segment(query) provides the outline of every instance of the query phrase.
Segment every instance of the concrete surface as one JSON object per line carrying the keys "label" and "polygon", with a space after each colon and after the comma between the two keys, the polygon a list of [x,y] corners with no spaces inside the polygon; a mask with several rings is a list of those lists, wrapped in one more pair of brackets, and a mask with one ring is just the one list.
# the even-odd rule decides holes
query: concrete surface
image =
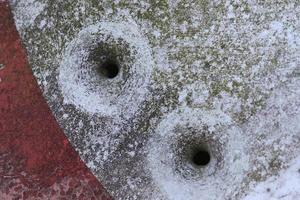
{"label": "concrete surface", "polygon": [[[300,106],[300,55],[300,6],[298,1],[219,0],[209,1],[205,0],[119,1],[34,1],[16,0],[11,2],[17,27],[26,48],[31,66],[51,110],[70,141],[87,165],[115,199],[260,199],[299,199],[299,167]],[[104,65],[108,60],[119,67],[119,74],[113,78],[108,78]],[[194,158],[201,150],[209,154],[211,160],[205,165],[197,165]],[[278,187],[285,189],[278,193]]]}

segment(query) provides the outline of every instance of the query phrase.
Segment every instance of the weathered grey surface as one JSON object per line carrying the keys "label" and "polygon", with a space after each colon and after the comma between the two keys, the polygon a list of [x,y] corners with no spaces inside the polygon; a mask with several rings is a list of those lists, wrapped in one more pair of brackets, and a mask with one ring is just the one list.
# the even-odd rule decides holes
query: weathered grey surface
{"label": "weathered grey surface", "polygon": [[[89,167],[116,199],[200,199],[267,199],[272,198],[299,199],[299,186],[293,189],[292,185],[300,185],[299,172],[300,128],[300,3],[296,1],[257,1],[253,0],[233,1],[184,0],[154,1],[78,1],[36,1],[16,0],[11,2],[17,25],[26,47],[34,73],[54,114],[72,143]],[[122,68],[116,79],[108,79],[97,72],[97,67],[103,60],[97,58],[97,54],[117,60]],[[211,162],[205,167],[199,168],[192,165],[188,155],[189,149],[197,145],[207,149],[211,154]],[[286,177],[291,177],[292,184],[286,181]],[[283,173],[278,180],[273,177]],[[282,187],[282,193],[275,188]]]}

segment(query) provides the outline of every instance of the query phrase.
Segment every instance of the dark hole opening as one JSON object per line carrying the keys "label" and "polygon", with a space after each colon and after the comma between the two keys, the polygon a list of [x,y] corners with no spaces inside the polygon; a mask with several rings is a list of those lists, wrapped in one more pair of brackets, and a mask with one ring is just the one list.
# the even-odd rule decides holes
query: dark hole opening
{"label": "dark hole opening", "polygon": [[203,166],[207,165],[210,161],[210,155],[208,151],[204,150],[199,150],[195,151],[192,158],[192,162],[196,165],[199,166]]}
{"label": "dark hole opening", "polygon": [[99,68],[99,72],[106,77],[110,79],[112,79],[116,77],[119,73],[119,66],[117,62],[109,60],[108,60],[102,64]]}

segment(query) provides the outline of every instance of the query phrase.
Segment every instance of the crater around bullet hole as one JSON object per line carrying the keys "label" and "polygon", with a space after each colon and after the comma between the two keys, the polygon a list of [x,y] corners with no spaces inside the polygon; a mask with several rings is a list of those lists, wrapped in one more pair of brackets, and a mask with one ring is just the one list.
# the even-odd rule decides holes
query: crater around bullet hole
{"label": "crater around bullet hole", "polygon": [[100,65],[99,70],[98,68],[100,74],[101,74],[105,77],[111,79],[115,78],[119,73],[120,67],[119,69],[119,64],[116,62],[112,60],[108,60],[106,61],[102,64]]}
{"label": "crater around bullet hole", "polygon": [[197,150],[193,153],[192,158],[192,163],[196,165],[197,166],[205,166],[210,163],[211,158],[209,152],[206,150],[200,149],[202,150]]}

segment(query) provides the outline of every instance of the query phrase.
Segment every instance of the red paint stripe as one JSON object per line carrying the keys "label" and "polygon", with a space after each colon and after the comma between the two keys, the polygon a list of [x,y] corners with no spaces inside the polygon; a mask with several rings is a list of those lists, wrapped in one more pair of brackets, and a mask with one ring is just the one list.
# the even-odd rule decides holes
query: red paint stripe
{"label": "red paint stripe", "polygon": [[8,3],[0,0],[0,111],[0,199],[104,199],[110,199],[101,185],[88,169],[71,146],[66,137],[58,125],[41,93],[36,81],[28,64],[25,52],[21,44],[20,38],[15,27]]}

